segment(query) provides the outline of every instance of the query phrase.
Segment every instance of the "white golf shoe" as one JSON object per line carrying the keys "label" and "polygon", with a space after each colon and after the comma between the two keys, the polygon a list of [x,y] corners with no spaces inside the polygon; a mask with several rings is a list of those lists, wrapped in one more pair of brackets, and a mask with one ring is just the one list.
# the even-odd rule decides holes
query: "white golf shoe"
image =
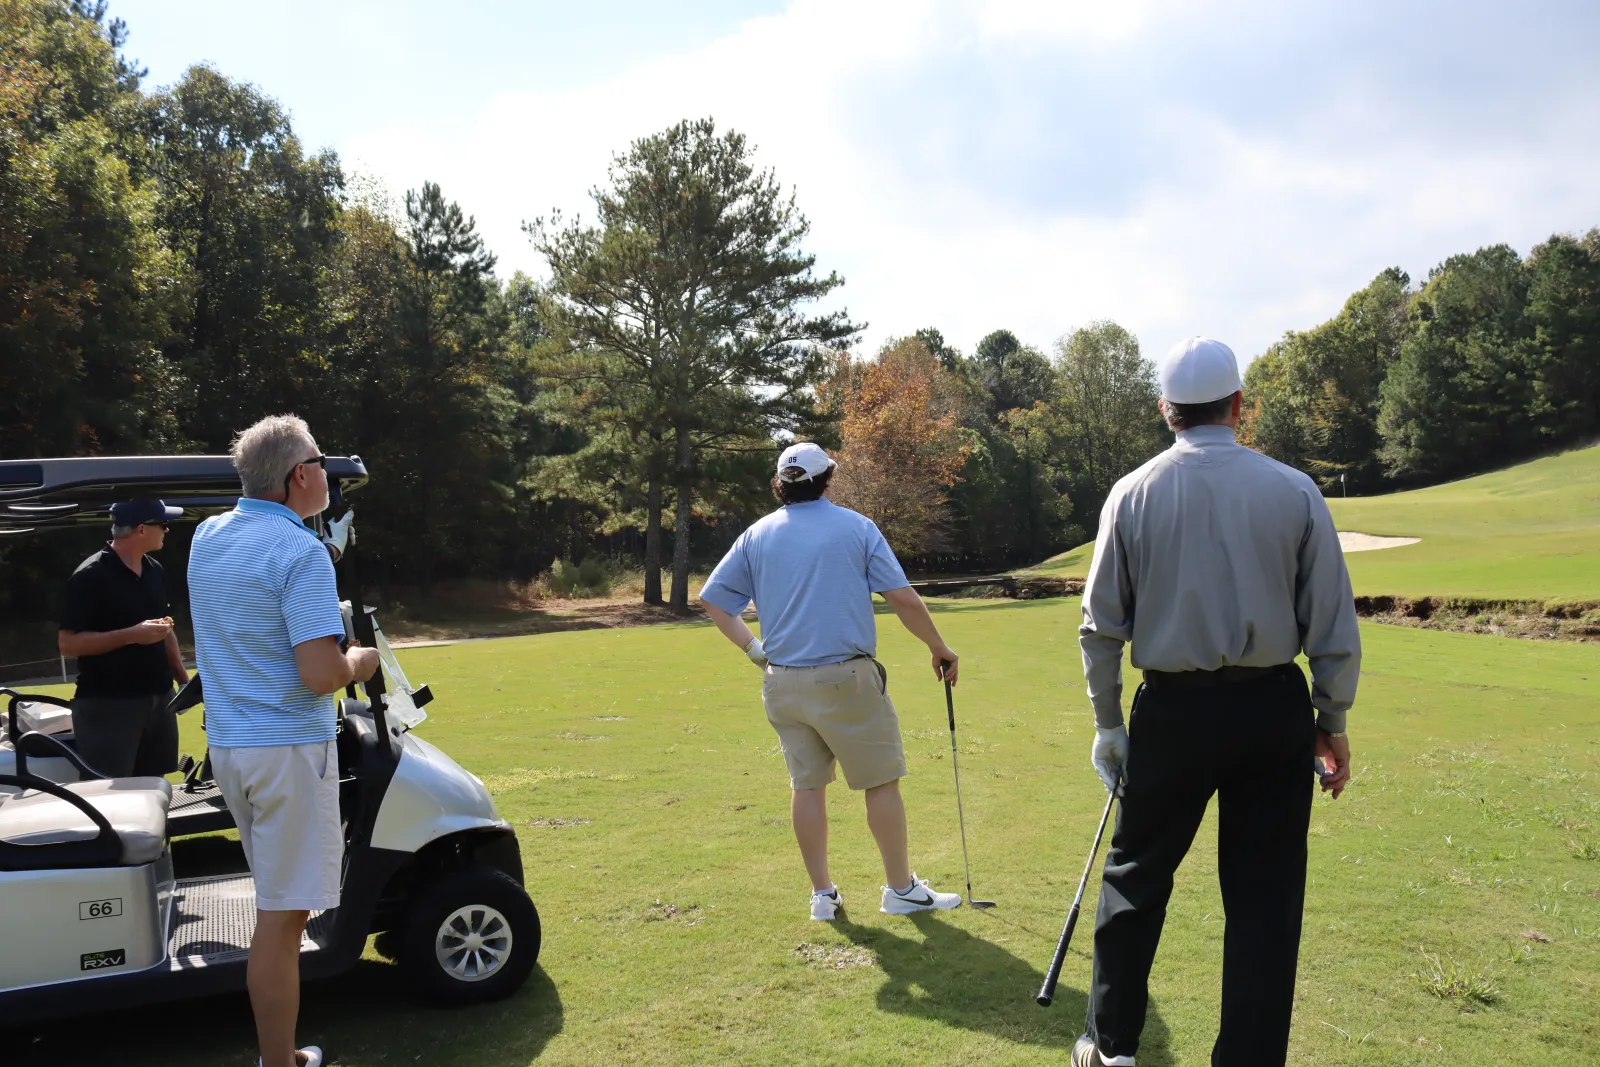
{"label": "white golf shoe", "polygon": [[913,871],[913,882],[904,894],[888,886],[883,887],[881,912],[888,914],[907,914],[930,910],[951,910],[960,906],[963,897],[958,893],[943,893],[932,890],[927,880],[918,878]]}
{"label": "white golf shoe", "polygon": [[[323,1067],[324,1060],[322,1050],[316,1046],[307,1046],[296,1051],[296,1059],[297,1067]],[[258,1067],[262,1067],[261,1060],[258,1059]]]}
{"label": "white golf shoe", "polygon": [[835,885],[830,891],[818,891],[811,894],[810,909],[810,916],[812,920],[830,921],[834,919],[839,909],[842,905],[842,895]]}

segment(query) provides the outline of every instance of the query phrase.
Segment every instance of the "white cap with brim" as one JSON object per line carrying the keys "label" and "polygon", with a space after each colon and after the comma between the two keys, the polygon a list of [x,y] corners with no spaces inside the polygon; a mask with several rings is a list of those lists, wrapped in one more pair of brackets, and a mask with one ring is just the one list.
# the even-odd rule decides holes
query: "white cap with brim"
{"label": "white cap with brim", "polygon": [[1235,355],[1226,344],[1209,338],[1191,337],[1181,342],[1166,355],[1159,365],[1158,373],[1161,396],[1170,402],[1180,404],[1206,404],[1228,397],[1243,388]]}
{"label": "white cap with brim", "polygon": [[812,442],[796,442],[788,447],[781,453],[777,463],[777,477],[784,482],[798,482],[807,481],[833,468],[836,464],[819,445]]}

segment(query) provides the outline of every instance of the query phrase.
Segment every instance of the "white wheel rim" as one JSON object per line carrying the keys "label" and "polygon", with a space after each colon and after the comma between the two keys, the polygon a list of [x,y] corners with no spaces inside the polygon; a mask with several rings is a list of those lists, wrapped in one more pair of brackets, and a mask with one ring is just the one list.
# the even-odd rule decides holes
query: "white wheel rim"
{"label": "white wheel rim", "polygon": [[435,954],[440,967],[454,979],[468,983],[483,981],[497,974],[512,953],[513,935],[510,923],[500,911],[486,905],[469,905],[452,912],[440,925],[435,937]]}

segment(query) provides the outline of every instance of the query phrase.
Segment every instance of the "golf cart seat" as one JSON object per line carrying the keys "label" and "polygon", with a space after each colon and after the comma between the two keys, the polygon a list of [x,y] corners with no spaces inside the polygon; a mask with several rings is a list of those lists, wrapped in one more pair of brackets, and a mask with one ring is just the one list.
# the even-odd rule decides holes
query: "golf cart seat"
{"label": "golf cart seat", "polygon": [[167,820],[172,793],[169,782],[155,777],[93,780],[62,785],[31,776],[11,779],[9,784],[26,786],[25,791],[0,800],[0,871],[30,871],[85,867],[140,866],[156,861],[166,848]]}

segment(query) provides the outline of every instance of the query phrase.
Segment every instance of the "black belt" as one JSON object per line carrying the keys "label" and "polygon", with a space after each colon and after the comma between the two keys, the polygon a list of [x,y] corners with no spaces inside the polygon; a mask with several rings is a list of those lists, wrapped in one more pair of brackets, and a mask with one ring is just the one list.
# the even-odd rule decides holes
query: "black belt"
{"label": "black belt", "polygon": [[1174,691],[1204,689],[1237,684],[1287,670],[1295,669],[1293,664],[1282,664],[1274,666],[1261,667],[1229,665],[1210,671],[1195,670],[1176,672],[1149,670],[1143,671],[1144,683],[1153,689]]}

